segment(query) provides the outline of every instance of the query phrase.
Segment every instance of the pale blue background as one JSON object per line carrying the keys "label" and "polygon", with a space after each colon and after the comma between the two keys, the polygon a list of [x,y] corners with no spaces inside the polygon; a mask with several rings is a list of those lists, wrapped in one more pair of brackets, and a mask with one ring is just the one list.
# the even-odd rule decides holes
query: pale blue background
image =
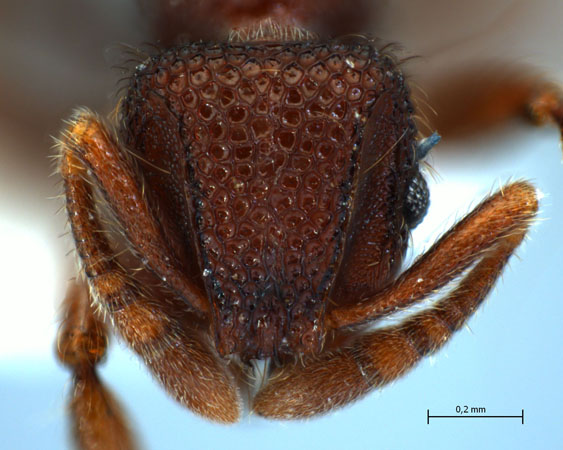
{"label": "pale blue background", "polygon": [[[228,427],[211,424],[180,408],[155,385],[136,359],[114,342],[101,374],[126,406],[147,449],[285,449],[289,448],[336,449],[478,448],[487,449],[563,448],[562,391],[563,296],[561,292],[563,237],[563,169],[557,132],[550,128],[537,129],[517,120],[499,129],[461,142],[443,142],[430,161],[440,177],[432,191],[433,201],[429,218],[415,235],[415,243],[422,248],[428,234],[444,231],[444,220],[460,217],[482,197],[508,179],[530,179],[545,193],[538,222],[484,306],[438,355],[425,361],[404,378],[343,410],[306,422],[279,423],[247,416],[238,424]],[[60,118],[66,116],[74,104],[85,104],[106,112],[117,74],[108,70],[103,50],[116,41],[141,42],[143,33],[134,16],[123,30],[118,25],[130,15],[128,1],[113,7],[111,15],[88,2],[75,2],[64,17],[59,15],[67,2],[44,8],[34,16],[33,1],[19,8],[0,2],[6,13],[0,15],[0,55],[4,61],[0,81],[0,150],[4,167],[0,168],[0,213],[3,221],[24,220],[48,242],[56,241],[61,219],[52,219],[55,205],[43,206],[45,196],[51,195],[53,180],[44,181],[43,159]],[[33,275],[50,268],[34,268],[32,254],[22,270],[30,272],[21,292],[1,292],[3,313],[0,322],[0,447],[7,449],[66,449],[64,395],[69,386],[67,374],[55,364],[51,351],[55,322],[52,306],[63,290],[64,277],[60,270],[49,299],[21,296],[42,279]],[[437,62],[463,51],[474,56],[481,51],[511,47],[514,58],[538,63],[545,72],[563,81],[563,64],[553,58],[563,34],[552,25],[563,21],[561,2],[535,1],[536,14],[522,19],[520,2],[504,1],[468,3],[458,1],[466,20],[457,30],[458,13],[447,3],[436,0],[403,11],[404,0],[390,12],[390,20],[404,19],[403,29],[384,24],[382,33],[425,55],[436,49]],[[489,415],[519,414],[525,408],[526,423],[523,427],[518,419],[486,420],[438,420],[426,425],[426,409],[433,414],[454,414],[456,405],[486,407]],[[506,11],[500,17],[512,26],[493,35],[491,44],[479,40],[480,24],[494,22],[484,11]],[[412,66],[413,73],[429,74],[434,60],[430,57]],[[25,48],[36,52],[37,60],[16,59]],[[53,258],[62,260],[67,244],[53,249]],[[4,272],[0,277],[2,287],[10,283]],[[105,24],[98,38],[96,26],[85,23]],[[439,46],[452,42],[453,51]],[[40,83],[38,73],[50,77]]]}

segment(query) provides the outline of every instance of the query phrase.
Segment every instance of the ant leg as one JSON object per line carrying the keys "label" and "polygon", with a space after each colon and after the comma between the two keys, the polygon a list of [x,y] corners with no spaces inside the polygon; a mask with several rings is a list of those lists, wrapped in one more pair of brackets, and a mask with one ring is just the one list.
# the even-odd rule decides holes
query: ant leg
{"label": "ant leg", "polygon": [[187,312],[184,303],[173,298],[155,299],[142,293],[137,281],[128,276],[116,260],[98,219],[90,183],[86,180],[87,170],[77,158],[73,149],[67,147],[63,144],[61,166],[69,217],[75,242],[94,300],[102,311],[109,314],[114,326],[127,343],[143,358],[148,367],[175,399],[195,412],[212,420],[228,423],[236,421],[240,415],[241,401],[233,376],[214,351],[206,334],[190,328],[192,316]]}
{"label": "ant leg", "polygon": [[135,170],[125,151],[121,149],[94,114],[82,109],[71,119],[69,127],[62,140],[62,145],[65,151],[72,153],[84,168],[89,170],[111,206],[128,238],[142,255],[146,258],[150,266],[165,282],[169,286],[181,295],[196,311],[205,312],[210,309],[205,295],[198,286],[184,276],[181,265],[163,236],[162,229],[151,211],[142,187],[143,183],[139,174]]}
{"label": "ant leg", "polygon": [[533,120],[539,124],[543,124],[552,122],[559,126],[562,141],[563,139],[563,93],[556,88],[546,89],[535,95],[528,106],[529,112]]}
{"label": "ant leg", "polygon": [[488,251],[516,230],[526,229],[537,210],[537,201],[534,187],[525,182],[518,182],[504,187],[498,192],[484,201],[450,230],[394,282],[388,287],[355,305],[337,307],[327,314],[327,328],[340,328],[368,322],[401,308],[405,308],[419,301],[448,284],[479,259]]}
{"label": "ant leg", "polygon": [[[419,276],[425,292],[414,292],[415,299],[434,293],[435,278],[453,269],[448,260],[453,260],[465,267],[472,266],[453,291],[430,308],[414,315],[402,323],[363,335],[347,347],[313,357],[275,376],[256,397],[253,409],[260,415],[286,419],[306,417],[325,412],[346,404],[373,390],[402,376],[424,357],[429,355],[444,345],[454,332],[460,329],[485,298],[511,255],[525,237],[529,224],[537,211],[537,203],[533,187],[525,183],[515,183],[480,206],[470,217],[471,226],[457,226],[432,250],[420,260],[415,269],[386,295],[393,296],[399,291],[404,298],[410,299],[410,291],[418,289],[416,281]],[[493,232],[487,225],[490,220],[503,230]],[[475,250],[474,242],[483,239],[487,244]],[[501,224],[498,219],[506,214],[510,215]]]}
{"label": "ant leg", "polygon": [[136,448],[131,431],[118,403],[100,380],[96,371],[96,366],[104,357],[107,344],[107,332],[104,324],[96,315],[91,305],[87,285],[83,284],[72,284],[69,288],[63,305],[64,317],[59,330],[57,342],[58,359],[72,370],[73,376],[73,387],[69,405],[72,421],[72,434],[77,448],[90,449],[98,448],[123,450]]}
{"label": "ant leg", "polygon": [[443,138],[462,137],[504,122],[513,117],[528,117],[538,124],[555,123],[559,128],[563,138],[563,91],[557,84],[544,79],[529,67],[516,65],[503,67],[491,67],[485,65],[464,68],[462,72],[448,75],[444,78],[434,80],[429,87],[429,100],[433,107],[428,106],[422,97],[419,108],[423,116],[431,117],[431,131],[437,129]]}

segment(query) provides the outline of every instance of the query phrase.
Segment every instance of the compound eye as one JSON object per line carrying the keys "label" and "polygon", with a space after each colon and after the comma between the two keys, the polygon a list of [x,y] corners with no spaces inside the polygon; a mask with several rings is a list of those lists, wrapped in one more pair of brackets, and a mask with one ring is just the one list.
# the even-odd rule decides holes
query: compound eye
{"label": "compound eye", "polygon": [[410,229],[413,229],[421,223],[428,210],[429,202],[429,192],[427,184],[421,173],[417,170],[416,174],[409,182],[403,207],[403,214],[406,222]]}

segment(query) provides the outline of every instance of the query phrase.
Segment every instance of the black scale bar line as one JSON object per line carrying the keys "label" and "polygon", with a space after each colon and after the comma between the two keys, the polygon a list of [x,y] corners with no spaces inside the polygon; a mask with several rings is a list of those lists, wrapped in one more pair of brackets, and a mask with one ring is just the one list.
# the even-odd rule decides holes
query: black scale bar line
{"label": "black scale bar line", "polygon": [[427,424],[429,424],[431,418],[519,418],[522,420],[522,424],[524,424],[524,409],[521,415],[510,415],[512,416],[506,415],[462,415],[464,414],[456,415],[430,415],[427,409]]}

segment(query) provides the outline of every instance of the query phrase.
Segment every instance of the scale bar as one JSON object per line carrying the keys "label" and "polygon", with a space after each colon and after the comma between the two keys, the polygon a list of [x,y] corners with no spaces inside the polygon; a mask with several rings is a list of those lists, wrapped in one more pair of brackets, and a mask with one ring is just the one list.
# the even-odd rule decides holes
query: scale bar
{"label": "scale bar", "polygon": [[427,410],[427,424],[429,424],[431,418],[520,418],[523,426],[524,422],[524,410],[522,409],[522,415],[462,415],[464,414],[456,415],[430,415],[428,408]]}

